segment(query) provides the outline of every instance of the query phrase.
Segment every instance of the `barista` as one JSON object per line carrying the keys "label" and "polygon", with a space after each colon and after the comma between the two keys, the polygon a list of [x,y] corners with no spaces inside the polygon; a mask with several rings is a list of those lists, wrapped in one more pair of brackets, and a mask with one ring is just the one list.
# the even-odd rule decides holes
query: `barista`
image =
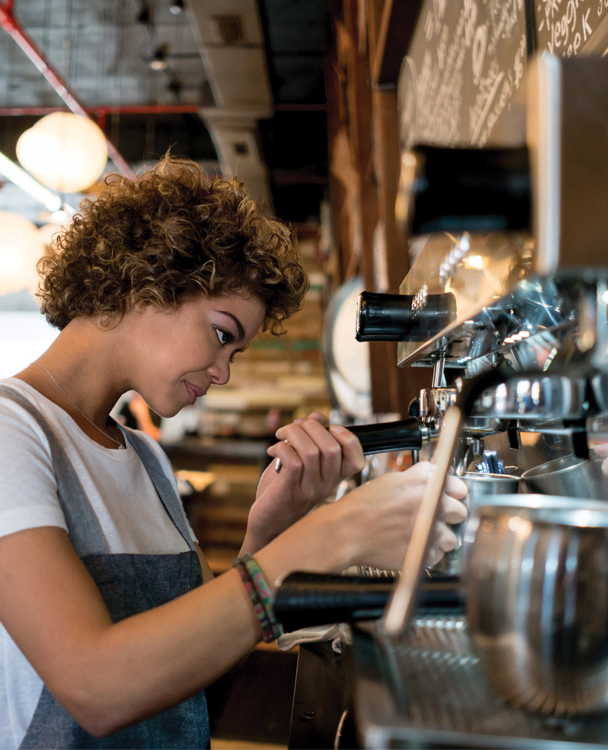
{"label": "barista", "polygon": [[[261,329],[277,334],[300,305],[308,284],[288,229],[255,209],[238,181],[208,180],[192,161],[164,158],[155,169],[132,180],[111,176],[96,201],[85,201],[72,224],[41,263],[40,301],[48,321],[62,332],[39,360],[0,384],[0,632],[3,656],[0,666],[0,748],[35,747],[208,747],[209,731],[204,688],[242,659],[260,639],[272,640],[279,632],[272,606],[276,580],[294,570],[337,572],[357,563],[396,569],[403,561],[414,518],[432,467],[428,463],[382,477],[356,489],[341,501],[309,512],[339,481],[363,468],[362,448],[353,434],[338,425],[326,430],[318,413],[280,429],[269,454],[274,460],[261,478],[236,568],[214,579],[182,511],[168,459],[148,435],[119,425],[108,416],[120,395],[132,389],[156,412],[168,418],[230,378],[230,363]],[[428,561],[435,564],[457,541],[448,525],[464,520],[464,483],[449,476]]]}

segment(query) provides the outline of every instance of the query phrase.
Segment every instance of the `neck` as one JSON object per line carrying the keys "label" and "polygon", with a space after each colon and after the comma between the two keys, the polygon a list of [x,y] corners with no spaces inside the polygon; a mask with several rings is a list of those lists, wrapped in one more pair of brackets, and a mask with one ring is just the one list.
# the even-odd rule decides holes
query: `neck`
{"label": "neck", "polygon": [[70,414],[84,432],[97,442],[110,447],[117,447],[113,439],[121,435],[111,436],[112,432],[106,424],[112,409],[121,395],[129,389],[128,383],[121,376],[121,358],[115,329],[109,330],[101,328],[95,319],[78,318],[70,322],[44,354],[36,362],[43,367],[31,365],[14,377],[22,379]]}

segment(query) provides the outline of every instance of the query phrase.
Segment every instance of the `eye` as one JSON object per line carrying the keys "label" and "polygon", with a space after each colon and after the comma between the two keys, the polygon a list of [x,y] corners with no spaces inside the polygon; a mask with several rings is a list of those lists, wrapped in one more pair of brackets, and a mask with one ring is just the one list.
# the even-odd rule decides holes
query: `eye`
{"label": "eye", "polygon": [[224,346],[230,343],[234,339],[233,335],[229,332],[222,329],[216,327],[215,329],[218,337],[218,339],[221,345]]}

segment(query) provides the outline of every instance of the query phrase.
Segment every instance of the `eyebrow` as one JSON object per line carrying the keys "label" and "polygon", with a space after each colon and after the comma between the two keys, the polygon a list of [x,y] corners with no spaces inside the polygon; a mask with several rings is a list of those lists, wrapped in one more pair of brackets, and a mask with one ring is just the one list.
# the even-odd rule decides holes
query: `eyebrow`
{"label": "eyebrow", "polygon": [[241,323],[237,317],[231,313],[227,311],[221,310],[217,310],[222,314],[229,316],[235,323],[237,327],[238,339],[236,340],[241,340],[245,338],[245,332],[243,327]]}

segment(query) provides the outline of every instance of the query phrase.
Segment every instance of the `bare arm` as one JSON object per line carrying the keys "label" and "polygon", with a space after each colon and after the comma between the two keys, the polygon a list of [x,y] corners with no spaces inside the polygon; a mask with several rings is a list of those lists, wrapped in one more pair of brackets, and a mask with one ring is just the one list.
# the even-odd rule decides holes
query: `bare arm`
{"label": "bare arm", "polygon": [[[97,735],[108,734],[178,703],[213,681],[251,650],[260,638],[259,624],[237,573],[232,571],[165,605],[114,625],[96,587],[62,529],[46,527],[16,533],[0,540],[0,618],[14,640],[52,693],[87,731]],[[271,551],[266,564],[271,580],[282,572]]]}
{"label": "bare arm", "polygon": [[[260,625],[237,573],[233,570],[162,606],[113,624],[100,594],[62,529],[46,527],[19,532],[0,539],[0,620],[55,697],[86,730],[95,735],[107,735],[176,704],[210,684],[251,650],[261,637]],[[343,501],[319,509],[303,518],[255,555],[270,584],[295,569],[333,573],[363,560],[380,567],[398,567],[403,559],[413,520],[426,478],[422,468],[408,478],[405,473],[388,475],[358,489]],[[459,501],[450,498],[445,510],[445,521],[454,522],[465,517]]]}

